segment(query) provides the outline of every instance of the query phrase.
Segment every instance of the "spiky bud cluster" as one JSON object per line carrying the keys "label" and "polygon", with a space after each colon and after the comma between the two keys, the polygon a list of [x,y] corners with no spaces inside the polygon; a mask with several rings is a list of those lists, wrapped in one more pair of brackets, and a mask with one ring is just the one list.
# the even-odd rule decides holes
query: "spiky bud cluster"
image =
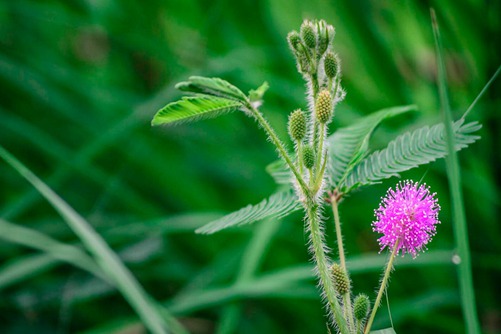
{"label": "spiky bud cluster", "polygon": [[302,24],[300,30],[300,35],[305,45],[311,49],[315,48],[317,43],[315,29],[312,23],[312,22],[305,20]]}
{"label": "spiky bud cluster", "polygon": [[334,282],[334,284],[336,289],[340,295],[343,295],[349,292],[350,288],[350,282],[346,272],[343,269],[339,264],[335,263],[331,266],[332,277]]}
{"label": "spiky bud cluster", "polygon": [[311,145],[308,145],[303,148],[303,163],[306,168],[309,169],[313,168],[315,161],[315,156],[314,151]]}
{"label": "spiky bud cluster", "polygon": [[367,316],[370,310],[370,301],[368,296],[364,294],[360,294],[355,297],[354,302],[354,315],[357,320],[364,320]]}
{"label": "spiky bud cluster", "polygon": [[331,95],[329,91],[324,89],[319,93],[315,104],[315,108],[316,116],[318,120],[322,125],[330,121],[332,116],[333,106],[332,99]]}
{"label": "spiky bud cluster", "polygon": [[331,79],[335,77],[337,75],[338,69],[338,60],[334,53],[330,51],[328,51],[325,56],[324,61],[324,70],[327,77]]}
{"label": "spiky bud cluster", "polygon": [[306,131],[307,127],[305,114],[302,110],[298,109],[290,113],[289,120],[289,124],[288,128],[290,136],[294,141],[300,142],[304,139],[306,135]]}

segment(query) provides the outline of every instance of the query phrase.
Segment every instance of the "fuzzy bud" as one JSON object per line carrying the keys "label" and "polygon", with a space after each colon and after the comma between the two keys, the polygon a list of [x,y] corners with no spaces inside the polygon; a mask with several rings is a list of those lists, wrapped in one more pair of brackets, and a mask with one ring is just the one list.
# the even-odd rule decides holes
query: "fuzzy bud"
{"label": "fuzzy bud", "polygon": [[293,51],[298,52],[300,51],[299,45],[301,42],[301,38],[298,32],[296,31],[292,31],[287,35],[287,39],[290,47]]}
{"label": "fuzzy bud", "polygon": [[306,118],[302,110],[298,109],[297,109],[290,114],[289,119],[289,131],[290,137],[294,140],[299,142],[303,140],[306,135]]}
{"label": "fuzzy bud", "polygon": [[309,21],[305,20],[302,24],[300,30],[301,37],[306,46],[312,49],[316,47],[316,36],[313,24]]}
{"label": "fuzzy bud", "polygon": [[355,297],[354,302],[354,315],[357,320],[364,320],[367,316],[370,310],[370,301],[368,296],[364,294],[360,294]]}
{"label": "fuzzy bud", "polygon": [[323,55],[327,50],[334,36],[334,28],[330,25],[329,25],[323,20],[322,20],[318,22],[318,51],[319,55]]}
{"label": "fuzzy bud", "polygon": [[346,273],[340,265],[336,263],[334,263],[331,267],[332,276],[334,283],[336,289],[340,295],[343,295],[349,292],[350,286],[350,282],[348,277]]}
{"label": "fuzzy bud", "polygon": [[325,56],[324,61],[324,67],[326,76],[331,79],[335,77],[337,75],[338,69],[338,60],[335,55],[335,54],[330,51],[328,51]]}
{"label": "fuzzy bud", "polygon": [[329,91],[324,89],[318,95],[315,106],[316,116],[319,122],[322,124],[329,122],[332,116],[333,107],[331,95]]}
{"label": "fuzzy bud", "polygon": [[309,169],[313,168],[315,162],[315,158],[314,153],[312,146],[308,145],[303,148],[303,163],[306,168]]}

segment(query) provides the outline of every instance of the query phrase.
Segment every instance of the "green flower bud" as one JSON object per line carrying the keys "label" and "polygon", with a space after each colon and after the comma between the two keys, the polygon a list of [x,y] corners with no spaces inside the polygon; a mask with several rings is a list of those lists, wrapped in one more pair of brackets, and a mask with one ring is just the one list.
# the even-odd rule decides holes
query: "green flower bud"
{"label": "green flower bud", "polygon": [[322,124],[329,122],[332,116],[333,107],[331,95],[329,91],[324,89],[318,94],[315,106],[316,116],[319,122]]}
{"label": "green flower bud", "polygon": [[315,157],[313,149],[311,145],[308,145],[303,148],[303,162],[304,166],[308,169],[311,169],[314,165],[315,161]]}
{"label": "green flower bud", "polygon": [[349,292],[350,286],[350,282],[348,277],[346,273],[340,265],[336,263],[334,263],[331,267],[332,276],[334,283],[336,289],[340,295],[343,295]]}
{"label": "green flower bud", "polygon": [[316,47],[316,37],[315,30],[313,24],[309,21],[305,20],[302,24],[300,30],[301,37],[306,46],[312,49]]}
{"label": "green flower bud", "polygon": [[297,109],[290,114],[289,119],[289,131],[290,137],[294,140],[299,142],[303,140],[306,134],[306,118],[302,110],[298,109]]}
{"label": "green flower bud", "polygon": [[355,297],[354,302],[354,315],[357,320],[364,320],[367,316],[370,310],[370,301],[368,296],[364,294],[360,294]]}
{"label": "green flower bud", "polygon": [[299,46],[299,45],[301,42],[301,38],[298,32],[296,31],[292,31],[287,35],[287,39],[290,47],[293,51],[298,52],[300,51]]}
{"label": "green flower bud", "polygon": [[327,50],[331,41],[332,40],[334,36],[334,32],[333,27],[329,25],[323,20],[322,20],[317,23],[318,37],[318,49],[317,49],[320,56],[324,54]]}
{"label": "green flower bud", "polygon": [[325,56],[324,61],[324,68],[326,76],[331,79],[335,77],[337,75],[338,69],[338,60],[335,55],[335,54],[330,51],[328,51]]}

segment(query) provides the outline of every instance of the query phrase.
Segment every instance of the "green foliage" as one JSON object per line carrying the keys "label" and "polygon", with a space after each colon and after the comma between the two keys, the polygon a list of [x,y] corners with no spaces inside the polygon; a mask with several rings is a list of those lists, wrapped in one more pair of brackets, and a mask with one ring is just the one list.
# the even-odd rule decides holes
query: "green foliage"
{"label": "green foliage", "polygon": [[[247,102],[247,98],[245,94],[235,86],[224,80],[219,78],[210,78],[198,76],[191,76],[187,81],[176,84],[176,88],[185,92],[198,93],[222,97],[224,98],[231,99],[245,103]],[[263,84],[257,91],[262,96],[267,89],[267,84]]]}
{"label": "green foliage", "polygon": [[[339,33],[335,39],[348,95],[330,127],[332,131],[355,123],[371,111],[394,105],[415,104],[419,107],[419,124],[436,124],[438,104],[428,2],[377,2],[361,1],[317,2],[269,0],[262,3],[240,2],[232,6],[217,0],[210,5],[200,0],[153,2],[100,2],[97,6],[81,1],[3,1],[0,6],[0,95],[0,143],[21,160],[84,217],[119,256],[148,292],[188,326],[191,333],[326,333],[324,318],[311,266],[306,259],[303,235],[296,215],[205,238],[193,233],[196,228],[252,201],[259,194],[272,194],[277,186],[261,167],[277,158],[260,131],[250,120],[239,117],[223,117],[191,127],[184,126],[154,132],[149,125],[154,112],[179,96],[173,85],[194,74],[224,78],[242,88],[255,87],[267,79],[273,89],[267,94],[263,110],[285,141],[285,122],[288,111],[306,107],[302,84],[283,38],[305,18],[329,18]],[[0,310],[2,314],[1,333],[106,333],[146,331],[137,316],[117,290],[87,272],[61,261],[41,249],[36,250],[2,239],[0,243]],[[483,123],[482,141],[460,154],[466,218],[475,225],[468,234],[475,267],[473,279],[481,306],[477,314],[484,319],[487,311],[501,309],[500,300],[492,292],[501,277],[498,215],[500,192],[496,166],[500,165],[496,147],[501,133],[496,130],[499,119],[499,81],[495,81],[468,116]],[[397,331],[408,334],[429,333],[461,333],[465,331],[455,276],[458,266],[451,264],[453,234],[448,232],[448,209],[443,205],[443,229],[425,254],[413,259],[397,259],[397,273],[389,291],[391,315]],[[499,64],[498,44],[486,42],[486,36],[501,36],[496,14],[500,12],[501,1],[434,2],[446,46],[444,54],[453,113],[458,116],[470,105]],[[340,208],[350,272],[357,291],[373,294],[376,277],[384,263],[368,226],[374,203],[392,180],[352,194]],[[67,245],[81,247],[81,242],[34,189],[26,184],[4,163],[0,163],[0,215],[5,221],[37,231]],[[435,164],[426,174],[426,180],[443,198],[447,185],[444,164]],[[394,138],[400,128],[414,126],[397,117],[378,131],[378,146]],[[237,277],[248,269],[248,253],[259,260],[251,275],[237,284]],[[373,328],[390,327],[389,315],[381,307]],[[327,243],[334,246],[332,226],[326,225]],[[424,174],[417,168],[401,175],[406,178]],[[261,227],[276,229],[265,239],[259,231]],[[416,282],[416,291],[409,297],[408,282]],[[284,168],[283,182],[290,184],[290,171]],[[255,240],[262,241],[266,247],[254,247]]]}
{"label": "green foliage", "polygon": [[250,90],[249,93],[249,99],[251,103],[261,101],[264,95],[269,88],[269,86],[268,82],[264,82],[263,84],[256,89],[254,90]]}
{"label": "green foliage", "polygon": [[[186,333],[183,327],[166,311],[161,314],[159,305],[155,303],[121,261],[100,235],[95,232],[91,225],[76,212],[43,182],[8,152],[4,148],[0,146],[0,157],[10,165],[30,183],[58,212],[68,225],[81,240],[89,252],[93,255],[97,265],[99,265],[103,273],[101,276],[107,277],[107,281],[113,284],[123,295],[144,322],[145,326],[151,331],[159,334],[164,333],[169,329],[176,333],[182,334]],[[44,238],[50,245],[59,246],[56,242],[46,238]],[[19,231],[24,234],[29,233],[33,236],[34,232],[23,231]],[[92,271],[96,268],[89,268],[89,263],[86,263],[86,268]],[[40,248],[39,244],[31,246]],[[73,251],[74,255],[78,254]]]}
{"label": "green foliage", "polygon": [[292,191],[283,191],[274,194],[255,205],[249,205],[241,209],[209,223],[206,225],[196,230],[197,233],[207,234],[211,234],[230,227],[253,223],[254,222],[265,219],[279,219],[301,208],[296,196]]}
{"label": "green foliage", "polygon": [[374,131],[379,124],[386,119],[405,113],[416,110],[416,106],[400,106],[381,110],[373,113],[355,122],[351,125],[338,130],[328,138],[329,150],[328,152],[330,160],[328,170],[331,186],[335,187],[345,178],[350,171],[367,153],[369,146],[369,141]]}
{"label": "green foliage", "polygon": [[194,97],[185,97],[179,101],[170,103],[156,113],[152,121],[152,125],[172,124],[184,122],[195,121],[202,119],[216,117],[222,114],[228,113],[237,110],[243,106],[241,102],[233,100],[211,96],[196,96]]}
{"label": "green foliage", "polygon": [[[387,148],[373,153],[361,161],[353,169],[348,175],[345,181],[339,185],[343,191],[349,191],[364,185],[372,184],[393,176],[397,176],[402,172],[433,161],[437,159],[445,157],[448,153],[444,125],[441,123],[430,127],[426,126],[412,132],[408,132],[398,137],[389,143]],[[463,149],[480,138],[479,136],[470,134],[477,131],[482,127],[476,122],[472,122],[464,124],[464,120],[462,119],[454,123],[455,147],[456,151]]]}

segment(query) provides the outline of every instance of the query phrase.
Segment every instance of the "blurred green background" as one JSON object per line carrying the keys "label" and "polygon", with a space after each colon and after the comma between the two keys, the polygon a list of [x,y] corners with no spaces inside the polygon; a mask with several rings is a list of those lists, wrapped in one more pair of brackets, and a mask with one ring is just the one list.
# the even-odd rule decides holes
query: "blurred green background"
{"label": "blurred green background", "polygon": [[[378,129],[372,145],[377,149],[403,131],[440,121],[430,6],[436,10],[444,42],[452,109],[459,118],[501,63],[501,1],[288,1],[284,0],[234,1],[31,1],[0,1],[0,142],[89,221],[119,255],[151,295],[168,307],[192,333],[326,333],[324,311],[311,274],[301,214],[297,213],[279,222],[269,221],[208,236],[196,235],[192,230],[218,217],[269,195],[277,188],[264,168],[277,156],[253,121],[241,113],[174,127],[151,128],[149,122],[158,108],[182,96],[173,86],[191,75],[218,76],[247,91],[268,80],[270,86],[262,110],[285,141],[287,113],[305,105],[304,84],[296,69],[285,38],[288,31],[298,29],[303,19],[323,19],[336,27],[335,47],[342,61],[346,100],[338,106],[331,131],[373,111],[397,105],[417,104],[420,112],[388,122]],[[6,241],[0,236],[0,333],[144,333],[132,309],[117,291],[89,274],[31,249]],[[500,169],[501,118],[499,113],[501,85],[498,79],[468,118],[483,122],[482,140],[460,153],[466,214],[468,219],[479,318],[485,333],[501,333],[501,286]],[[406,173],[402,177],[425,181],[437,192],[442,208],[438,233],[428,248],[446,259],[444,265],[429,264],[427,254],[397,266],[388,292],[391,312],[397,333],[465,333],[455,269],[449,260],[454,248],[445,164],[441,161]],[[398,181],[394,178],[351,195],[340,207],[348,256],[354,259],[353,290],[374,296],[385,255],[377,256],[378,247],[370,226],[379,198]],[[65,243],[80,245],[78,239],[50,206],[24,179],[2,161],[0,165],[0,217],[7,221],[35,229]],[[375,329],[391,325],[385,304],[376,318]],[[334,247],[332,223],[327,224],[328,243]],[[11,267],[26,263],[24,271],[12,276]]]}

